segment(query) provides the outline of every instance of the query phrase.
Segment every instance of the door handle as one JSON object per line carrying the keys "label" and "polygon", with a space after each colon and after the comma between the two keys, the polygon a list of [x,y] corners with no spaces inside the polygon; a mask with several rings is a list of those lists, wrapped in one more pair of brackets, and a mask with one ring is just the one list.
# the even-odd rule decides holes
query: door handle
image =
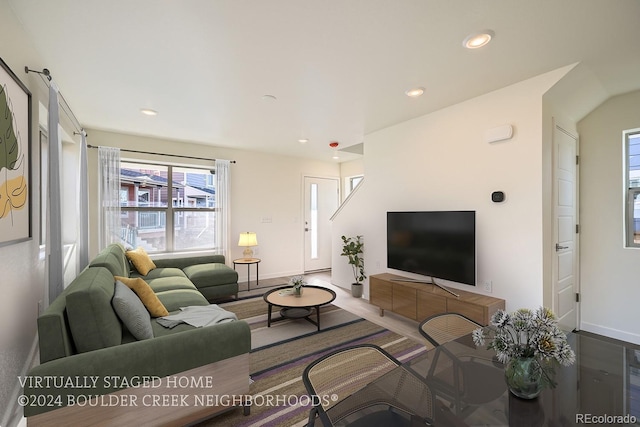
{"label": "door handle", "polygon": [[566,246],[561,246],[560,244],[556,243],[555,247],[556,251],[559,251],[563,249],[567,249],[570,247]]}

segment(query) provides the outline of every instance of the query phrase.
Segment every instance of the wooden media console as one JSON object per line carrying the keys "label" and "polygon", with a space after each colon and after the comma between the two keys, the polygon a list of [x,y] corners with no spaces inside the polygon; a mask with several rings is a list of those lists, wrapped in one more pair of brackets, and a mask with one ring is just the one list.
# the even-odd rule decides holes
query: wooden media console
{"label": "wooden media console", "polygon": [[456,313],[464,315],[482,325],[488,325],[491,316],[499,309],[505,309],[505,300],[462,290],[455,289],[456,296],[433,284],[416,282],[404,277],[386,273],[370,276],[370,303],[379,307],[381,317],[388,310],[403,316],[417,321],[421,321],[432,315],[444,313]]}

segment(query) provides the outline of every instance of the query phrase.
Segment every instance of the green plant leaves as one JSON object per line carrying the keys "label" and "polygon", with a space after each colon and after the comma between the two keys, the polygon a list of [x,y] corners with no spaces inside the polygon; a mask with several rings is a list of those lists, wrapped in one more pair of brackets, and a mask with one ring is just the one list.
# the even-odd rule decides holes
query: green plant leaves
{"label": "green plant leaves", "polygon": [[347,238],[344,234],[341,238],[343,242],[343,248],[341,255],[348,257],[349,263],[352,266],[355,282],[359,284],[366,278],[364,270],[364,265],[363,250],[364,244],[362,241],[362,236],[351,237]]}
{"label": "green plant leaves", "polygon": [[4,86],[0,88],[0,171],[4,168],[11,170],[15,169],[19,156],[19,146],[13,125],[13,113],[10,107],[10,103],[6,93],[6,89]]}

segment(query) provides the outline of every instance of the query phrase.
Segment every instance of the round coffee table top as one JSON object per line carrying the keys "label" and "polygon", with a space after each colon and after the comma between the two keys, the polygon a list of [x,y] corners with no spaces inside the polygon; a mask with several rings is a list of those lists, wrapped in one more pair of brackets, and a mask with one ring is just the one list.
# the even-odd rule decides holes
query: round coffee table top
{"label": "round coffee table top", "polygon": [[280,291],[291,289],[291,286],[284,286],[266,292],[263,297],[266,302],[270,304],[282,307],[315,307],[331,303],[336,297],[336,293],[332,290],[317,286],[303,286],[302,296],[298,297],[292,294],[287,294],[281,295]]}

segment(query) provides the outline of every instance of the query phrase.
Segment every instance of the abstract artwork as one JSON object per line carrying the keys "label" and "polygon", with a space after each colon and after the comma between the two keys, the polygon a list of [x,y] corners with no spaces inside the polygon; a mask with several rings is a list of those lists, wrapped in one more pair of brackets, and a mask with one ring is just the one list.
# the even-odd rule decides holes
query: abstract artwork
{"label": "abstract artwork", "polygon": [[0,246],[30,239],[32,234],[31,225],[30,186],[31,94],[1,58],[0,61],[0,212]]}

